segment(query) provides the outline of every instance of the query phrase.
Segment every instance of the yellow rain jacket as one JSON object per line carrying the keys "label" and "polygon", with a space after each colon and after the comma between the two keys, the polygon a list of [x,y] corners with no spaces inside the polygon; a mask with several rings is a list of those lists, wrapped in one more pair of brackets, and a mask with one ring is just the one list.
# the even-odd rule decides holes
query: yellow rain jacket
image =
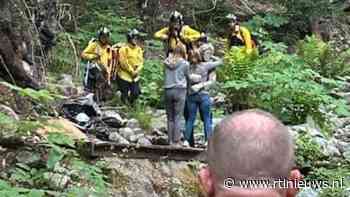
{"label": "yellow rain jacket", "polygon": [[[184,44],[189,44],[189,43],[197,41],[201,36],[201,33],[191,28],[190,26],[186,25],[182,27],[179,37],[180,35],[181,40],[185,42]],[[169,40],[169,48],[174,50],[178,41],[176,38],[169,38],[169,27],[165,27],[154,34],[154,36],[157,40],[158,39],[165,41]]]}
{"label": "yellow rain jacket", "polygon": [[127,44],[119,49],[119,60],[120,68],[118,72],[118,76],[122,79],[129,82],[137,82],[140,78],[139,76],[140,72],[143,68],[144,59],[143,58],[143,51],[141,47],[137,46],[133,46],[129,44]]}
{"label": "yellow rain jacket", "polygon": [[111,59],[111,53],[108,52],[110,47],[110,45],[109,44],[105,45],[102,45],[99,41],[94,40],[90,41],[88,46],[86,47],[82,53],[82,58],[88,61],[92,61],[104,67],[100,69],[105,69],[105,70],[109,75],[111,71],[111,67],[110,69],[107,61]]}
{"label": "yellow rain jacket", "polygon": [[[250,31],[247,28],[240,26],[239,32],[238,33],[234,32],[232,32],[232,36],[235,36],[242,41],[245,45],[245,49],[247,54],[249,54],[256,50],[256,45],[254,41],[252,39]],[[231,45],[230,47],[232,47]]]}

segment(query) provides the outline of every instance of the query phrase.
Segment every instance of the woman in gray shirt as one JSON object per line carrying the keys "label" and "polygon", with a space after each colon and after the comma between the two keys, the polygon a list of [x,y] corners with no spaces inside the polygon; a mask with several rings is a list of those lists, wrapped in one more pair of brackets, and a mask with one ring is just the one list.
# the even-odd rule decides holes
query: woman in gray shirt
{"label": "woman in gray shirt", "polygon": [[180,43],[179,43],[173,51],[169,54],[168,58],[164,61],[165,67],[165,72],[164,70],[165,78],[164,84],[165,92],[165,102],[167,117],[168,141],[170,145],[180,145],[181,135],[181,118],[184,110],[188,84],[189,76],[189,63],[186,59],[187,54],[186,51],[186,46]]}
{"label": "woman in gray shirt", "polygon": [[211,100],[209,94],[206,87],[210,86],[212,82],[208,80],[208,76],[209,72],[217,67],[223,63],[222,59],[216,57],[212,57],[213,61],[203,62],[200,54],[197,50],[190,53],[190,60],[191,64],[190,69],[190,77],[188,93],[186,104],[188,115],[186,122],[185,138],[189,144],[194,144],[193,137],[193,130],[196,118],[197,111],[199,108],[203,120],[205,137],[206,141],[211,136],[212,132],[211,109]]}

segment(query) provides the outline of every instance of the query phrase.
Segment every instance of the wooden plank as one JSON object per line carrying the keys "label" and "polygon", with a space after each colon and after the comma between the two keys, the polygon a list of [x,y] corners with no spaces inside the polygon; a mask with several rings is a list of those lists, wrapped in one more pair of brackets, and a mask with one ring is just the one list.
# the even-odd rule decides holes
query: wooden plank
{"label": "wooden plank", "polygon": [[116,156],[128,159],[141,159],[164,160],[187,161],[193,160],[204,161],[206,160],[206,153],[204,149],[194,148],[181,147],[165,146],[156,145],[146,146],[140,146],[133,144],[128,145],[118,144],[110,142],[99,142],[95,143],[93,142],[89,142],[84,144],[83,149],[86,154],[91,157],[112,157]]}

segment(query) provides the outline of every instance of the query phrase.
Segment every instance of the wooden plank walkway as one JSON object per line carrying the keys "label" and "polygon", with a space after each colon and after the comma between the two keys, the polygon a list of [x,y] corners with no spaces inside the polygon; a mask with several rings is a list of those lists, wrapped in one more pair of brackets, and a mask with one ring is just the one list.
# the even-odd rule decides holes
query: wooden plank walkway
{"label": "wooden plank walkway", "polygon": [[128,159],[140,159],[163,160],[188,161],[194,160],[199,161],[206,162],[206,153],[205,149],[195,148],[180,147],[168,146],[155,145],[147,146],[140,146],[135,144],[131,144],[127,145],[110,142],[100,141],[92,141],[81,144],[80,150],[90,157],[114,157],[116,156]]}

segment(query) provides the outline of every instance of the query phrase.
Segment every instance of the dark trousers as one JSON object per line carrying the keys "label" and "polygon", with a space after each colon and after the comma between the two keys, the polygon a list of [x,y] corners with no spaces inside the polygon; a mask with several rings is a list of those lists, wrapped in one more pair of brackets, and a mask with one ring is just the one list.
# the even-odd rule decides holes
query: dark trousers
{"label": "dark trousers", "polygon": [[118,89],[121,91],[121,99],[124,104],[134,104],[137,99],[141,93],[139,82],[129,82],[122,79],[118,77],[117,80]]}
{"label": "dark trousers", "polygon": [[186,121],[185,138],[190,144],[192,147],[194,144],[194,139],[193,134],[194,126],[198,108],[202,118],[202,120],[204,124],[204,128],[205,140],[206,140],[211,136],[212,132],[212,121],[211,106],[211,102],[210,97],[208,94],[198,93],[196,94],[190,95],[187,97],[186,104],[187,116]]}

